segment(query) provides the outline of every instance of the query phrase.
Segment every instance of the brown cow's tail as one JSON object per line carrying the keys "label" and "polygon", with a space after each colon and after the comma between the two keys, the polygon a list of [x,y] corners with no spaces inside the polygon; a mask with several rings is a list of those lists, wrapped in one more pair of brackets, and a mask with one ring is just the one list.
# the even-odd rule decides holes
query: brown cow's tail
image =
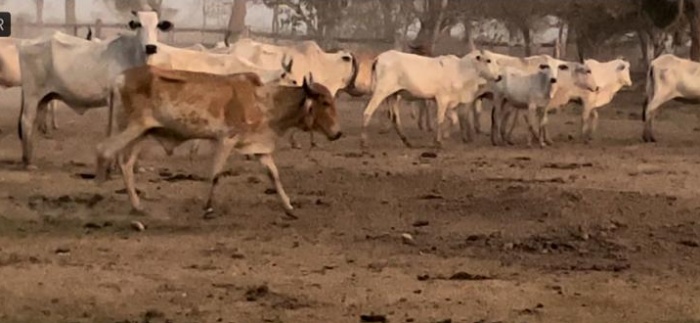
{"label": "brown cow's tail", "polygon": [[649,104],[653,98],[654,92],[654,72],[653,61],[649,67],[647,75],[646,84],[646,97],[643,106],[642,121],[646,122],[647,119],[648,107]]}

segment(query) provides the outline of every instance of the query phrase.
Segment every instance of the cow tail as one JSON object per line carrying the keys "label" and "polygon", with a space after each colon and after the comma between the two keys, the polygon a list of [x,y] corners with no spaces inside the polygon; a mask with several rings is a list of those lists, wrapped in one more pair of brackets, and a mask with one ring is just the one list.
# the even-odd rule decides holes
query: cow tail
{"label": "cow tail", "polygon": [[24,90],[22,87],[21,92],[21,101],[20,112],[18,120],[18,128],[17,126],[18,132],[18,136],[20,140],[23,140],[23,132],[22,121],[22,117],[24,113],[25,105]]}
{"label": "cow tail", "polygon": [[654,92],[654,68],[652,63],[649,67],[647,75],[646,86],[646,97],[643,106],[642,120],[646,123],[648,110],[648,105],[653,98]]}
{"label": "cow tail", "polygon": [[113,87],[112,87],[109,92],[108,101],[108,120],[107,133],[107,137],[111,137],[113,133],[114,129],[114,96],[115,98],[114,93],[115,88]]}
{"label": "cow tail", "polygon": [[374,92],[377,81],[376,83],[377,76],[376,73],[376,69],[378,61],[378,59],[375,59],[372,64],[371,73],[371,80],[370,89]]}

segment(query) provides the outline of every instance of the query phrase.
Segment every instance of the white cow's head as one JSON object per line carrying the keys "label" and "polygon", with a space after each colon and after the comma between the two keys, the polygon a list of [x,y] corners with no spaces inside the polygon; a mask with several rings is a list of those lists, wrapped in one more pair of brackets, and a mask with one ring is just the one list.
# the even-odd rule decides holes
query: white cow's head
{"label": "white cow's head", "polygon": [[632,86],[632,83],[630,75],[630,63],[627,61],[623,59],[617,59],[614,61],[616,64],[616,74],[618,77],[618,81],[624,86]]}
{"label": "white cow's head", "polygon": [[136,31],[141,42],[144,46],[145,52],[148,56],[157,53],[158,35],[158,30],[165,31],[172,29],[173,25],[170,21],[167,20],[159,21],[158,13],[154,11],[137,11],[139,12],[132,11],[132,13],[136,18],[136,20],[131,20],[128,24],[129,28]]}
{"label": "white cow's head", "polygon": [[331,89],[331,92],[335,92],[340,89],[352,89],[359,70],[358,63],[352,52],[337,48],[327,52],[329,57],[332,61],[332,66],[335,66],[335,70],[331,73],[340,77],[340,83],[337,89]]}
{"label": "white cow's head", "polygon": [[583,64],[577,63],[571,63],[566,62],[559,64],[558,69],[559,70],[558,79],[560,86],[569,86],[576,87],[593,92],[597,92],[599,89],[592,72],[590,68]]}
{"label": "white cow's head", "polygon": [[472,62],[476,69],[479,74],[479,76],[489,81],[499,82],[502,78],[501,69],[498,65],[493,57],[491,52],[484,50],[480,50],[467,55],[469,57],[474,57]]}

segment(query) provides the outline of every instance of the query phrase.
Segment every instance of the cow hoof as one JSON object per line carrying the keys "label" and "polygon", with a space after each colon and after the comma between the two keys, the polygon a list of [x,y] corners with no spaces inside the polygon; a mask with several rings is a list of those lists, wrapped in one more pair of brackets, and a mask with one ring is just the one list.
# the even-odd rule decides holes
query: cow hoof
{"label": "cow hoof", "polygon": [[298,220],[300,218],[294,213],[296,213],[294,209],[285,209],[285,215],[290,219],[294,220]]}
{"label": "cow hoof", "polygon": [[148,214],[148,212],[142,207],[137,207],[139,208],[133,207],[132,208],[129,213],[129,215],[134,216],[147,216]]}
{"label": "cow hoof", "polygon": [[204,209],[203,219],[208,220],[214,219],[218,217],[218,215],[213,208],[214,207],[209,207]]}

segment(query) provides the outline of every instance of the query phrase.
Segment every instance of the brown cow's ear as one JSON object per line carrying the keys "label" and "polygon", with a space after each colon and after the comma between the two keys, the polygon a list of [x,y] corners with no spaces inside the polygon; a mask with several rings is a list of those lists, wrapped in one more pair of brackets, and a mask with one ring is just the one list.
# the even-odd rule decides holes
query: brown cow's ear
{"label": "brown cow's ear", "polygon": [[313,108],[313,100],[311,99],[306,99],[303,106],[304,112],[304,121],[306,128],[310,130],[313,126],[314,121]]}

